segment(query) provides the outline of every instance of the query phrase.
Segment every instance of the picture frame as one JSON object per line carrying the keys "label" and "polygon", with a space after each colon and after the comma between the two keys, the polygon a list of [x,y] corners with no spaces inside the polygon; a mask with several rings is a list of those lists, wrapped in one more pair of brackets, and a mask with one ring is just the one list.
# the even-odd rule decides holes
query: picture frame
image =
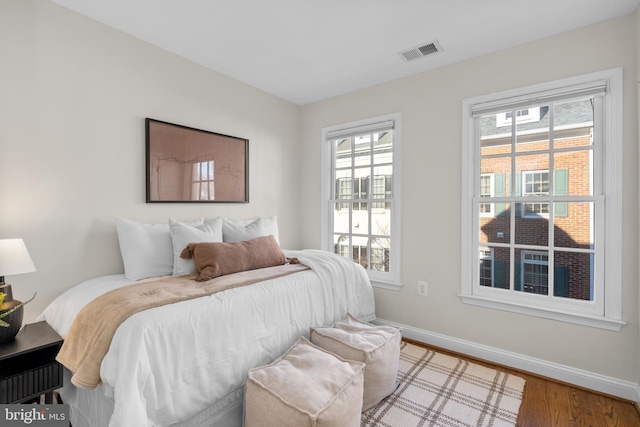
{"label": "picture frame", "polygon": [[146,148],[146,203],[249,203],[249,139],[242,138],[166,122],[146,117],[145,122]]}

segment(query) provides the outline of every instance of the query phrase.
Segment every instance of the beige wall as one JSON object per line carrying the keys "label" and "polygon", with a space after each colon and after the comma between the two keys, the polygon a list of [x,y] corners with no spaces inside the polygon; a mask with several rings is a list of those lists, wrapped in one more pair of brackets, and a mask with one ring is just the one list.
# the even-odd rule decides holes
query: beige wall
{"label": "beige wall", "polygon": [[[99,275],[123,272],[114,223],[116,216],[150,222],[166,222],[168,218],[187,219],[193,217],[279,215],[281,244],[290,248],[298,247],[299,214],[296,197],[299,172],[296,156],[299,139],[299,107],[194,64],[44,0],[7,0],[0,2],[0,167],[0,238],[23,237],[37,268],[36,273],[8,277],[17,298],[23,300],[38,292],[37,299],[26,307],[26,322],[33,321],[49,301],[80,280]],[[145,168],[144,117],[161,120],[250,139],[250,204],[145,204]]]}
{"label": "beige wall", "polygon": [[[461,102],[466,98],[620,66],[624,67],[624,203],[623,226],[627,236],[638,236],[638,204],[636,80],[636,16],[629,16],[539,41],[303,107],[302,112],[302,138],[304,143],[301,160],[306,179],[300,213],[310,225],[320,222],[320,175],[321,127],[397,112],[401,113],[401,157],[400,170],[402,182],[402,278],[404,285],[400,291],[376,289],[377,317],[454,338],[477,343],[633,382],[638,382],[639,333],[638,324],[638,244],[635,238],[625,239],[623,251],[623,315],[628,324],[619,333],[462,304],[458,295],[460,291],[461,123]],[[304,234],[303,246],[320,246],[320,232]],[[429,297],[417,297],[416,285],[419,280],[429,281]]]}
{"label": "beige wall", "polygon": [[[636,17],[636,46],[637,72],[638,92],[637,90],[638,97],[636,101],[638,117],[637,121],[638,133],[636,136],[636,146],[640,146],[640,7],[636,9],[635,19]],[[638,340],[636,382],[640,385],[640,326],[638,329]],[[640,289],[640,258],[638,264],[639,271],[636,272],[636,287]],[[638,322],[640,325],[640,292],[638,292]],[[636,405],[640,411],[640,402]],[[640,164],[640,156],[637,161],[637,164]],[[637,240],[640,242],[640,234]],[[640,184],[638,190],[640,192]]]}

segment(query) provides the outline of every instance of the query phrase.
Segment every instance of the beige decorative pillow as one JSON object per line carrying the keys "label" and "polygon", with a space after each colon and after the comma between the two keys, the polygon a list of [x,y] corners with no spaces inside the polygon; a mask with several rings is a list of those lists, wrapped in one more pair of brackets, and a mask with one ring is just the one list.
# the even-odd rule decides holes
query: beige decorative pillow
{"label": "beige decorative pillow", "polygon": [[311,329],[311,339],[312,343],[345,359],[359,361],[366,364],[364,383],[363,412],[379,403],[384,398],[393,393],[397,386],[397,374],[399,362],[401,334],[399,329],[386,326],[377,326],[362,322],[352,316],[348,313],[343,320],[336,323],[331,327],[320,327]]}
{"label": "beige decorative pillow", "polygon": [[315,427],[359,427],[361,420],[364,364],[356,361],[345,360],[317,347],[304,338],[300,338],[289,351],[271,364],[249,371],[246,386],[244,427],[278,426]]}
{"label": "beige decorative pillow", "polygon": [[179,256],[184,259],[193,258],[198,272],[197,281],[206,281],[222,275],[285,264],[286,258],[275,238],[270,235],[245,241],[228,243],[217,242],[189,243]]}

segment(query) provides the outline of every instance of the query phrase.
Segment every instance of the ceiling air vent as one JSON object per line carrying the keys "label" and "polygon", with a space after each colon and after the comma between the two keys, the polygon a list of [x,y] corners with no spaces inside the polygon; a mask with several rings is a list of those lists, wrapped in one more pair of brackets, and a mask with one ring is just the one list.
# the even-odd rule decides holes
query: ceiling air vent
{"label": "ceiling air vent", "polygon": [[438,41],[434,41],[403,52],[401,54],[404,60],[408,62],[443,51]]}

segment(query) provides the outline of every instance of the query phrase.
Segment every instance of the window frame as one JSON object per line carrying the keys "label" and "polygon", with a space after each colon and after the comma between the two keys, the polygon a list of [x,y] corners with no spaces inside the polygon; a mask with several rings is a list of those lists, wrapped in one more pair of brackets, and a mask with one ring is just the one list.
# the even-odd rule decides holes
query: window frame
{"label": "window frame", "polygon": [[[392,242],[389,255],[390,259],[389,272],[382,272],[371,269],[365,269],[373,286],[387,289],[398,290],[402,287],[401,278],[401,225],[400,221],[401,215],[400,209],[401,191],[400,169],[401,159],[400,145],[401,137],[401,121],[400,112],[326,127],[321,129],[322,156],[322,170],[321,237],[321,248],[334,253],[333,244],[333,204],[332,193],[335,189],[335,184],[332,184],[334,159],[332,153],[330,134],[341,131],[358,130],[365,131],[369,128],[375,128],[376,124],[393,121],[393,159],[391,164],[393,172],[391,182],[393,198],[389,199],[372,199],[370,210],[379,209],[372,207],[374,203],[390,203],[391,216],[390,223],[391,230],[390,237]],[[373,182],[368,183],[372,186]],[[382,200],[377,202],[373,200]]]}
{"label": "window frame", "polygon": [[[609,330],[618,331],[627,323],[622,320],[622,166],[622,98],[623,90],[622,67],[525,87],[466,99],[462,103],[462,164],[461,281],[460,298],[464,303]],[[601,263],[595,267],[602,270],[603,283],[597,284],[594,301],[570,301],[566,304],[558,298],[539,297],[535,294],[513,295],[520,292],[502,292],[497,288],[483,289],[474,279],[478,277],[479,237],[479,204],[477,200],[476,177],[480,175],[479,168],[480,153],[476,138],[479,132],[473,112],[479,109],[490,112],[492,108],[517,109],[548,100],[568,99],[574,94],[606,89],[602,102],[596,103],[597,110],[595,115],[597,139],[604,143],[594,145],[594,155],[602,159],[601,163],[594,166],[594,174],[600,177],[593,194],[601,198],[594,216],[602,219],[602,226],[596,229],[596,241],[603,242],[598,247]],[[603,123],[596,122],[602,116]],[[551,196],[552,201],[560,197]]]}

